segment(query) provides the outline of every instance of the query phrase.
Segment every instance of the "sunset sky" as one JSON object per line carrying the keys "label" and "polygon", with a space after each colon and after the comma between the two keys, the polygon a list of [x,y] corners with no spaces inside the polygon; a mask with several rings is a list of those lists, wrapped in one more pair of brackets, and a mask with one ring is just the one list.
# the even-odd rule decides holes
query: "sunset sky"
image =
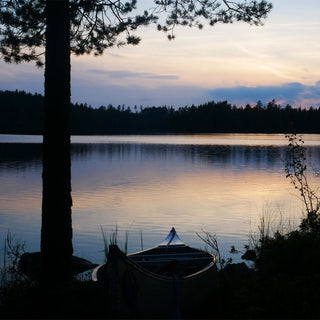
{"label": "sunset sky", "polygon": [[[203,30],[184,28],[176,28],[176,40],[168,41],[163,33],[156,31],[155,25],[140,29],[137,34],[143,38],[140,46],[109,49],[100,57],[86,56],[72,57],[72,102],[87,102],[94,107],[107,104],[132,106],[136,105],[151,106],[170,105],[177,107],[214,101],[226,100],[239,106],[249,103],[254,104],[260,99],[264,104],[274,99],[283,105],[290,104],[294,106],[320,106],[320,0],[271,0],[274,6],[273,10],[263,26],[259,27],[238,23],[227,25],[206,26]],[[38,69],[31,63],[18,65],[1,63],[0,90],[20,90],[43,93],[43,69]],[[151,1],[137,1],[140,6]]]}

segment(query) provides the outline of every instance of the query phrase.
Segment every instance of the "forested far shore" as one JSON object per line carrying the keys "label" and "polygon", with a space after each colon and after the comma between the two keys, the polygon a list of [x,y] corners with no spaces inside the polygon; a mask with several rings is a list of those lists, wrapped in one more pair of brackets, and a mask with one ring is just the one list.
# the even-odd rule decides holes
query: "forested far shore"
{"label": "forested far shore", "polygon": [[[198,106],[193,105],[177,108],[170,106],[150,107],[134,106],[128,107],[123,105],[115,106],[110,105],[94,108],[86,104],[71,104],[71,134],[76,135],[111,134],[145,134],[168,133],[217,133],[221,132],[256,133],[285,133],[289,132],[310,133],[320,133],[320,110],[317,106],[306,109],[294,108],[289,105],[282,106],[274,102],[274,100],[265,105],[258,101],[255,106],[248,105],[241,107],[229,104],[227,101],[217,102],[212,101]],[[0,134],[43,134],[43,96],[39,94],[33,94],[18,90],[14,91],[0,91]]]}

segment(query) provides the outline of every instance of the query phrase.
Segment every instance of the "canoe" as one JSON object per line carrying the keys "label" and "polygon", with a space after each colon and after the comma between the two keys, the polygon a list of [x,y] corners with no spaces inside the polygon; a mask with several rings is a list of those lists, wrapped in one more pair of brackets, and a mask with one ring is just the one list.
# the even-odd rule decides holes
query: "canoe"
{"label": "canoe", "polygon": [[164,241],[154,248],[132,254],[126,255],[115,245],[110,245],[106,263],[96,268],[93,273],[93,280],[97,281],[106,287],[106,297],[110,316],[116,318],[175,318],[188,317],[192,314],[197,314],[206,300],[214,292],[218,282],[218,273],[215,256],[201,250],[189,247],[181,241],[173,228]]}
{"label": "canoe", "polygon": [[173,227],[168,235],[157,247],[128,255],[129,258],[141,266],[155,273],[166,276],[170,276],[183,277],[198,272],[206,266],[215,261],[215,257],[209,253],[198,249],[187,246],[180,238]]}

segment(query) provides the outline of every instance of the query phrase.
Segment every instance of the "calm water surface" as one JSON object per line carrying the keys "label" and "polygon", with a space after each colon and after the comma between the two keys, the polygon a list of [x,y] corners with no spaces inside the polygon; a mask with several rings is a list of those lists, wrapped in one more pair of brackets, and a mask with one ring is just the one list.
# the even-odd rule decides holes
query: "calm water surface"
{"label": "calm water surface", "polygon": [[[103,261],[103,242],[101,228],[109,235],[117,225],[120,247],[124,245],[125,231],[129,236],[128,252],[133,252],[141,249],[140,232],[142,231],[144,248],[156,245],[166,236],[172,226],[176,227],[177,232],[186,243],[196,247],[205,247],[196,234],[204,230],[217,234],[223,254],[227,256],[227,252],[232,244],[241,249],[248,240],[249,233],[256,230],[261,214],[269,215],[272,221],[278,219],[281,214],[285,221],[290,220],[292,224],[298,224],[303,207],[298,195],[285,177],[283,160],[285,159],[287,142],[284,135],[222,134],[206,135],[117,136],[72,136],[72,179],[74,248],[75,254],[99,263]],[[24,136],[0,135],[0,232],[1,250],[8,230],[27,243],[27,250],[32,251],[39,251],[41,219],[41,146],[42,138],[38,136]],[[304,135],[309,168],[316,169],[320,167],[320,135]],[[320,178],[311,173],[309,180],[312,185],[319,186]]]}

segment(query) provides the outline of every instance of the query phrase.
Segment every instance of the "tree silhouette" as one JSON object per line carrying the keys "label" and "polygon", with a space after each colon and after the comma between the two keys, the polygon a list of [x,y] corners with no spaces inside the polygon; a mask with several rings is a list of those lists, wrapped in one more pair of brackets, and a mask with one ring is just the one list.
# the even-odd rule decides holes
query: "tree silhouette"
{"label": "tree silhouette", "polygon": [[[174,39],[174,29],[177,25],[202,27],[205,20],[212,26],[219,22],[224,23],[231,23],[235,21],[242,21],[258,26],[273,7],[268,1],[226,0],[154,0],[150,9],[140,13],[137,7],[137,0],[64,0],[2,0],[0,4],[0,53],[5,62],[33,61],[39,66],[43,65],[43,52],[45,52],[45,79],[43,161],[43,195],[41,245],[43,284],[52,285],[69,281],[72,277],[71,267],[72,241],[71,206],[72,206],[71,191],[70,131],[69,127],[70,99],[70,51],[76,55],[89,54],[101,55],[108,47],[130,44],[137,45],[141,39],[136,35],[137,28],[157,22],[157,29],[166,33],[169,39]],[[159,15],[165,18],[163,23],[158,23]]]}

